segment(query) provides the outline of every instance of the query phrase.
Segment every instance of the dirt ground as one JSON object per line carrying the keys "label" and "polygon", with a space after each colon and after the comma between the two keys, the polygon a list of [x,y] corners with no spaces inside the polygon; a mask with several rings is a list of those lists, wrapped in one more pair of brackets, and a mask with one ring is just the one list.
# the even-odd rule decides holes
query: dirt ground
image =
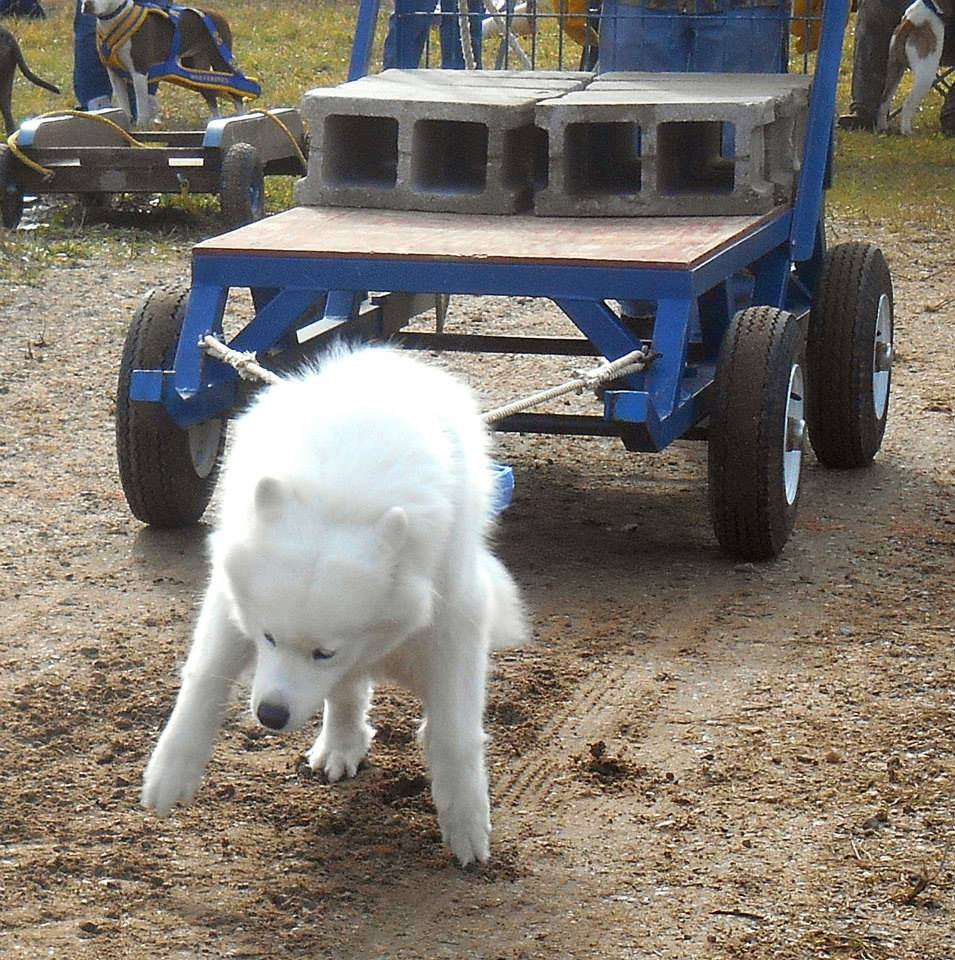
{"label": "dirt ground", "polygon": [[[718,553],[707,515],[705,445],[679,443],[662,455],[636,455],[612,441],[500,437],[497,456],[515,467],[518,490],[498,532],[501,552],[525,590],[535,626],[533,643],[496,656],[487,716],[494,827],[491,864],[460,871],[442,845],[414,732],[417,706],[396,689],[381,690],[374,717],[378,732],[368,767],[347,784],[327,786],[302,763],[309,734],[268,738],[252,723],[240,692],[195,806],[162,822],[138,808],[140,771],[171,704],[204,577],[203,526],[178,533],[147,530],[129,515],[116,475],[113,435],[114,386],[125,328],[148,289],[185,275],[188,257],[173,266],[140,259],[63,264],[33,286],[0,286],[0,520],[4,532],[0,573],[0,956],[73,960],[169,958],[469,958],[523,960],[579,958],[951,960],[955,955],[955,702],[955,526],[953,237],[894,233],[877,225],[834,222],[833,239],[870,239],[884,246],[896,281],[898,358],[886,444],[872,468],[852,473],[827,472],[810,457],[796,532],[780,560],[764,565],[735,564]],[[451,321],[486,330],[545,331],[555,314],[530,301],[454,302]],[[567,377],[572,360],[538,371],[521,359],[469,368],[488,403]]]}

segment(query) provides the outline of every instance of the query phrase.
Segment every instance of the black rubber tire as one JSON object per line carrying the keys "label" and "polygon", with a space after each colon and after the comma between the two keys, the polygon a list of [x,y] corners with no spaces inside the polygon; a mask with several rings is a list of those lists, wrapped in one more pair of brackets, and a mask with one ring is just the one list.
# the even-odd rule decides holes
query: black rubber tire
{"label": "black rubber tire", "polygon": [[153,291],[135,314],[124,345],[119,373],[116,404],[116,450],[122,488],[132,513],[141,521],[159,527],[182,527],[198,522],[211,498],[218,475],[227,429],[226,420],[214,420],[185,430],[173,422],[161,404],[133,402],[130,398],[131,375],[135,369],[171,369],[183,319],[189,288],[176,287]]}
{"label": "black rubber tire", "polygon": [[801,486],[802,444],[799,440],[794,494],[787,490],[784,449],[789,433],[788,418],[791,378],[801,375],[802,333],[795,316],[785,311],[766,306],[747,308],[734,316],[722,341],[716,368],[708,447],[709,510],[717,539],[725,553],[743,561],[762,561],[778,556],[793,530]]}
{"label": "black rubber tire", "polygon": [[0,223],[6,229],[15,229],[21,221],[23,209],[23,191],[19,184],[15,181],[13,173],[15,164],[15,158],[7,145],[0,145]]}
{"label": "black rubber tire", "polygon": [[[891,352],[877,360],[877,332],[888,324],[888,341],[891,349],[894,307],[891,274],[881,250],[868,242],[848,242],[833,247],[824,257],[811,308],[806,347],[807,375],[807,416],[811,443],[820,463],[833,468],[857,468],[869,464],[881,446],[888,415],[891,380]],[[876,393],[875,378],[878,364],[887,364],[881,397]]]}
{"label": "black rubber tire", "polygon": [[254,146],[244,143],[237,143],[230,146],[223,157],[220,175],[220,206],[223,219],[228,228],[232,229],[262,219],[265,215],[265,185],[263,167]]}

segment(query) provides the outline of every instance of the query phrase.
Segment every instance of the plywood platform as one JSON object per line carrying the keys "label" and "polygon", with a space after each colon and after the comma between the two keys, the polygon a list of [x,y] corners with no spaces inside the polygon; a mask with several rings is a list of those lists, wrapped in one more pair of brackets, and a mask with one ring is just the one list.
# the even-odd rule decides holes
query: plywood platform
{"label": "plywood platform", "polygon": [[451,260],[466,263],[612,267],[623,266],[688,269],[772,221],[789,213],[788,206],[757,216],[576,219],[515,216],[506,217],[342,208],[298,207],[195,245],[194,257],[249,256],[390,260],[430,262]]}

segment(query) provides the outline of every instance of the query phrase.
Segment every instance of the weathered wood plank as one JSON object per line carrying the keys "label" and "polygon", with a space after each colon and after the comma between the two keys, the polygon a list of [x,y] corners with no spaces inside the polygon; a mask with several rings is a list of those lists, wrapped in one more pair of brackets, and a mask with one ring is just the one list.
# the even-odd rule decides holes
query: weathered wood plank
{"label": "weathered wood plank", "polygon": [[786,213],[783,207],[761,216],[575,219],[526,216],[487,216],[341,208],[298,207],[201,243],[194,248],[195,255],[273,254],[283,256],[426,260],[507,263],[534,263],[558,265],[647,266],[687,269],[770,220]]}

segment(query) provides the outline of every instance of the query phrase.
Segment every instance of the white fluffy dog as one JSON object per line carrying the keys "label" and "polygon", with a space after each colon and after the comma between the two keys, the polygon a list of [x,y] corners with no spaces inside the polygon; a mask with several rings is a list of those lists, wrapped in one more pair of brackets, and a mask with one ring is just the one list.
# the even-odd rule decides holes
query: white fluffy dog
{"label": "white fluffy dog", "polygon": [[420,698],[424,712],[423,735],[441,831],[461,865],[488,859],[490,823],[482,721],[488,648],[523,641],[527,630],[516,584],[488,547],[493,489],[488,437],[470,390],[452,376],[389,347],[335,351],[321,366],[267,388],[235,425],[233,443],[224,466],[220,522],[211,539],[211,575],[176,704],[146,769],[141,803],[162,815],[195,797],[233,680],[255,660],[250,709],[261,724],[277,732],[302,728],[324,703],[323,725],[307,759],[331,781],[355,775],[374,735],[366,716],[375,679],[398,680]]}

